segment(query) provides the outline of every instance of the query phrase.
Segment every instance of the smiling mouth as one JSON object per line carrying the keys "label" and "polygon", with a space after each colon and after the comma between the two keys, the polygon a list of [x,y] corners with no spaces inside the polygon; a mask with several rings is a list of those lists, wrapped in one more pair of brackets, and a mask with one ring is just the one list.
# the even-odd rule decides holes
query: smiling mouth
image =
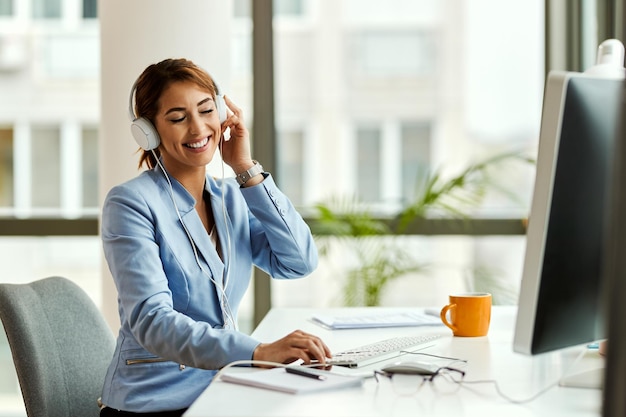
{"label": "smiling mouth", "polygon": [[192,143],[188,143],[183,146],[190,148],[195,149],[205,147],[209,140],[208,137],[200,141]]}

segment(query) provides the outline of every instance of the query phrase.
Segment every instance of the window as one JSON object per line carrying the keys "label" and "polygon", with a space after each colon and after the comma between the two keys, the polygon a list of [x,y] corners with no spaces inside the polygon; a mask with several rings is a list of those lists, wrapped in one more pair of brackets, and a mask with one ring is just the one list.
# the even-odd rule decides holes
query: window
{"label": "window", "polygon": [[295,206],[300,205],[304,202],[304,186],[303,177],[304,173],[303,166],[303,149],[304,143],[302,131],[294,130],[288,131],[279,134],[277,146],[279,166],[279,185],[282,191],[287,194]]}
{"label": "window", "polygon": [[17,126],[13,129],[0,129],[0,213],[22,217],[43,216],[71,218],[95,215],[98,211],[98,130],[92,126],[84,126],[74,121],[69,121],[56,125],[34,125],[26,124]]}
{"label": "window", "polygon": [[433,73],[436,65],[435,42],[434,38],[427,32],[412,30],[400,31],[388,30],[386,31],[366,31],[352,35],[349,49],[353,60],[353,72],[357,75],[375,77],[383,77],[416,76]]}
{"label": "window", "polygon": [[37,19],[46,18],[61,18],[61,0],[33,0],[32,7],[33,17]]}
{"label": "window", "polygon": [[82,128],[82,152],[81,156],[82,172],[81,181],[82,179],[82,208],[98,208],[98,131],[94,128]]}
{"label": "window", "polygon": [[42,45],[41,52],[43,60],[38,64],[42,66],[42,70],[49,78],[70,79],[76,79],[81,78],[96,79],[99,74],[100,59],[99,52],[99,40],[96,35],[89,35],[77,36],[62,34],[45,36],[41,41]]}
{"label": "window", "polygon": [[52,127],[38,126],[32,128],[31,135],[31,169],[32,173],[31,182],[31,196],[32,206],[36,208],[60,208],[60,132],[58,127]]}
{"label": "window", "polygon": [[361,126],[357,128],[355,153],[357,157],[356,170],[356,185],[359,200],[369,203],[375,203],[378,208],[384,211],[394,210],[399,207],[397,203],[409,203],[415,199],[418,183],[429,174],[431,154],[431,133],[430,124],[426,122],[411,122],[397,123],[393,122],[374,127]]}
{"label": "window", "polygon": [[357,129],[357,169],[356,176],[357,180],[358,198],[364,202],[379,202],[381,197],[381,162],[380,158],[381,152],[381,129],[361,127]]}
{"label": "window", "polygon": [[416,191],[419,180],[429,173],[431,168],[430,163],[431,148],[430,143],[430,125],[426,123],[404,123],[401,128],[401,176],[400,178],[402,199],[404,203],[413,201],[416,196]]}
{"label": "window", "polygon": [[12,16],[14,13],[13,0],[0,0],[0,16]]}
{"label": "window", "polygon": [[274,16],[299,16],[303,15],[304,11],[304,0],[274,0],[273,3],[274,12]]}
{"label": "window", "polygon": [[92,18],[97,18],[97,0],[82,0],[83,9],[82,13],[82,17],[85,19]]}
{"label": "window", "polygon": [[[286,25],[282,19],[274,19],[274,50],[276,113],[279,126],[294,119],[311,128],[304,141],[306,160],[325,162],[322,172],[305,171],[304,201],[308,204],[325,203],[328,196],[349,199],[356,196],[373,215],[394,215],[415,200],[418,178],[438,169],[444,183],[473,164],[498,154],[517,150],[532,156],[536,150],[544,72],[544,1],[501,2],[497,0],[478,0],[469,7],[460,7],[455,2],[396,0],[343,0],[339,2],[304,2],[301,11],[309,25]],[[513,236],[515,250],[508,259],[492,250],[492,245],[482,245],[472,236],[431,238],[404,235],[402,245],[413,248],[417,260],[434,267],[418,276],[403,277],[388,294],[388,305],[407,303],[419,304],[418,297],[433,298],[422,303],[431,303],[442,287],[466,287],[466,280],[486,276],[515,289],[524,235]],[[314,278],[337,286],[358,257],[346,247],[333,248],[322,260]],[[516,193],[515,203],[521,213],[527,213],[532,185],[528,179],[533,170],[531,165],[528,171],[519,176],[508,168],[502,174],[500,184]],[[504,215],[500,205],[494,208],[492,200],[484,200],[482,206],[467,214],[481,216],[487,212],[491,219]],[[282,299],[278,283],[272,305],[294,302],[292,287],[285,291],[292,299]],[[337,302],[325,293],[314,301],[320,305]],[[277,158],[285,158],[284,141],[277,144]],[[289,170],[290,164],[278,160],[279,166]],[[281,172],[281,179],[290,177],[292,172]],[[305,290],[306,298],[313,292]]]}

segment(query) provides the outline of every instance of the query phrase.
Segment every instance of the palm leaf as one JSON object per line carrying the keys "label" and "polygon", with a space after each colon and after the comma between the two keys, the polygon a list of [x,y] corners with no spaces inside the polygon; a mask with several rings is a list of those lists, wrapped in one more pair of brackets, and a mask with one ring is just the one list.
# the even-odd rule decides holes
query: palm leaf
{"label": "palm leaf", "polygon": [[469,209],[477,207],[483,202],[488,192],[499,192],[510,197],[514,195],[505,187],[500,185],[496,178],[491,172],[499,164],[510,161],[533,163],[535,161],[519,152],[507,152],[488,158],[481,162],[470,165],[460,173],[446,180],[439,169],[429,174],[418,173],[417,190],[417,196],[414,202],[408,205],[398,214],[398,231],[404,231],[410,222],[417,218],[425,218],[428,212],[439,212],[456,217],[466,217]]}

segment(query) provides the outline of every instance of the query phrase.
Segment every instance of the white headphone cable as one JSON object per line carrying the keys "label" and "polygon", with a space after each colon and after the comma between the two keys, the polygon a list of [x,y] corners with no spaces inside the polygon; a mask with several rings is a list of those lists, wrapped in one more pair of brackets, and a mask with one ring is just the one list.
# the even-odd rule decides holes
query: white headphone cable
{"label": "white headphone cable", "polygon": [[185,224],[181,216],[174,197],[173,187],[169,177],[165,169],[153,149],[151,151],[157,163],[164,175],[169,186],[170,194],[173,203],[179,220],[191,244],[196,262],[202,271],[219,290],[222,295],[220,305],[225,321],[225,328],[229,321],[235,330],[237,329],[237,325],[228,302],[228,298],[223,284],[221,285],[208,273],[206,271],[200,262],[198,253],[190,233]]}
{"label": "white headphone cable", "polygon": [[227,257],[225,261],[225,267],[226,269],[224,279],[224,289],[226,289],[228,285],[230,276],[231,250],[231,238],[227,220],[228,219],[227,214],[225,200],[225,190],[224,186],[225,178],[225,164],[223,158],[223,142],[224,138],[222,133],[222,137],[219,143],[220,151],[221,165],[221,169],[222,179],[220,185],[221,190],[222,210],[225,225],[227,244]]}

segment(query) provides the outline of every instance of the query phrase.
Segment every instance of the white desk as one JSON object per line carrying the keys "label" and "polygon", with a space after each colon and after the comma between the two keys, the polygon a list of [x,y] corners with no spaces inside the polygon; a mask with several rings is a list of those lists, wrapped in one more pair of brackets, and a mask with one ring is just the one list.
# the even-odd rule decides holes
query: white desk
{"label": "white desk", "polygon": [[[476,338],[454,338],[446,327],[398,328],[327,331],[309,320],[313,313],[322,311],[310,309],[272,309],[252,334],[261,341],[273,341],[296,329],[300,329],[319,335],[334,352],[399,335],[435,331],[445,335],[423,352],[465,359],[466,381],[497,380],[502,393],[515,399],[526,399],[549,385],[554,386],[533,401],[522,404],[514,404],[499,396],[493,384],[466,384],[453,394],[440,394],[427,384],[411,396],[400,396],[386,377],[378,383],[372,378],[367,379],[362,387],[302,395],[293,395],[218,381],[214,381],[186,413],[185,417],[228,416],[413,416],[419,415],[438,416],[483,416],[500,415],[509,417],[526,416],[601,416],[602,391],[598,389],[566,388],[554,385],[583,351],[579,348],[532,357],[513,353],[512,346],[516,309],[512,307],[494,307],[489,336]],[[322,312],[336,315],[363,312],[365,309],[329,309]],[[418,360],[435,360],[420,356]],[[247,369],[245,373],[259,370]]]}

